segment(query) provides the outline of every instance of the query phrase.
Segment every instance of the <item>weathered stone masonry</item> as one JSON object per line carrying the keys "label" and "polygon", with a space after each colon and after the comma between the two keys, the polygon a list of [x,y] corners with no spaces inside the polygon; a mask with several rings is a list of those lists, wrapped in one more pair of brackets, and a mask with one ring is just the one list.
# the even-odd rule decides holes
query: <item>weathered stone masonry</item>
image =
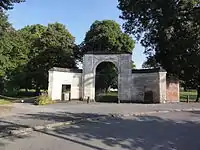
{"label": "weathered stone masonry", "polygon": [[[132,70],[131,67],[132,67],[131,54],[130,53],[116,54],[109,53],[109,54],[96,53],[88,53],[84,55],[83,60],[83,70],[78,70],[80,69],[75,70],[62,68],[53,68],[49,70],[49,86],[48,90],[49,96],[51,96],[53,100],[61,100],[62,86],[63,84],[67,84],[71,85],[71,99],[87,99],[88,97],[91,99],[95,99],[95,80],[96,68],[100,63],[105,62],[112,62],[118,69],[118,100],[126,102],[142,102],[146,101],[147,102],[160,103],[171,102],[175,102],[179,101],[179,96],[178,98],[179,93],[178,82],[175,83],[170,81],[166,81],[166,71],[159,68],[155,69],[148,69]],[[172,94],[177,96],[170,96],[171,92]]]}

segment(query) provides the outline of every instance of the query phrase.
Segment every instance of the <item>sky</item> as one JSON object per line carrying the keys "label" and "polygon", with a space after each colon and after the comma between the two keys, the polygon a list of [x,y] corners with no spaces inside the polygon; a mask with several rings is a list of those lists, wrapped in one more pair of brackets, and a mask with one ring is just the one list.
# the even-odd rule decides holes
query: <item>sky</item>
{"label": "sky", "polygon": [[[64,24],[69,31],[75,38],[77,44],[81,43],[83,40],[87,31],[88,31],[92,23],[97,20],[103,20],[105,19],[114,20],[121,25],[123,24],[123,20],[119,18],[121,11],[117,8],[118,0],[26,0],[26,2],[15,5],[13,10],[8,11],[9,20],[17,30],[27,25],[38,24],[46,25],[50,23],[58,22]],[[141,68],[142,63],[145,61],[144,48],[137,42],[133,51],[133,58],[132,58],[135,63],[137,68]]]}

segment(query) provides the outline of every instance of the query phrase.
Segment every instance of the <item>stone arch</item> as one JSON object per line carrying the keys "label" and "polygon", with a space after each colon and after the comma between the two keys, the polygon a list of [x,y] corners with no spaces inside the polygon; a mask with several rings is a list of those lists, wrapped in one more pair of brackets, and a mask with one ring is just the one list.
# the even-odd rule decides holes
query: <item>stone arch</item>
{"label": "stone arch", "polygon": [[93,69],[93,70],[95,74],[96,70],[96,69],[98,66],[99,65],[102,63],[106,62],[111,63],[113,63],[118,70],[119,70],[120,67],[119,66],[118,62],[114,61],[106,60],[102,60],[95,63],[97,64],[94,64]]}
{"label": "stone arch", "polygon": [[[113,65],[113,67],[115,67],[117,71],[117,77],[116,75],[117,79],[117,83],[118,87],[120,86],[119,83],[120,83],[119,80],[120,80],[119,75],[119,68],[118,64],[119,66],[118,62],[107,60],[104,60],[100,61],[96,64],[95,64],[93,69],[94,73],[94,80],[95,94],[95,100],[98,96],[97,97],[98,94],[96,93],[98,93],[96,88],[97,84],[98,86],[96,78],[97,76],[98,67],[103,63],[109,63]],[[117,97],[119,97],[119,93],[117,90]],[[105,102],[104,99],[103,101]],[[116,100],[112,101],[113,102]]]}
{"label": "stone arch", "polygon": [[113,53],[103,53],[91,52],[93,53],[88,53],[84,55],[83,60],[83,70],[82,89],[83,90],[82,93],[83,99],[85,99],[89,98],[92,100],[94,100],[95,96],[95,78],[96,68],[100,63],[105,62],[110,62],[114,64],[117,67],[118,71],[118,99],[122,101],[130,101],[131,99],[131,87],[130,83],[132,71],[131,73],[131,63],[132,65],[131,57],[131,53],[117,53],[119,54]]}

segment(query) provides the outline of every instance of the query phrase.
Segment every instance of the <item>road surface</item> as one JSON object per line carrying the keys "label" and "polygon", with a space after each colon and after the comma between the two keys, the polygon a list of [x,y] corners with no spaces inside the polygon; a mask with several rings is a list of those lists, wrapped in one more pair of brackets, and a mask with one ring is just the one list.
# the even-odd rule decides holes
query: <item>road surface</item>
{"label": "road surface", "polygon": [[196,150],[200,150],[200,112],[178,112],[174,113],[160,113],[154,114],[147,116],[136,117],[114,118],[101,121],[90,121],[84,122],[69,126],[61,127],[53,131],[42,131],[34,132],[30,134],[19,137],[6,137],[0,138],[0,149],[3,150],[130,150]]}

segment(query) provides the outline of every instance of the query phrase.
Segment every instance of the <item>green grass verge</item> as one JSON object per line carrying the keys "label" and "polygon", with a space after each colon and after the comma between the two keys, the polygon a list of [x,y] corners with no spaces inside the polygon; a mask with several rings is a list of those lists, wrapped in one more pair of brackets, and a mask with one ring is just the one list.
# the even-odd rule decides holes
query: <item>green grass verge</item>
{"label": "green grass verge", "polygon": [[[96,101],[99,102],[112,102],[110,103],[115,102],[117,102],[117,96],[118,98],[117,92],[111,92],[107,93],[102,93],[97,95],[99,96],[96,96]],[[187,100],[187,96],[189,96],[189,100],[192,102],[196,101],[196,98],[197,94],[196,90],[191,90],[187,92],[181,91],[180,94],[180,101],[182,102],[186,102]]]}
{"label": "green grass verge", "polygon": [[189,100],[191,101],[195,101],[197,96],[197,92],[193,90],[194,91],[183,92],[182,90],[180,93],[180,98],[181,102],[186,102],[187,100],[187,96],[189,96]]}
{"label": "green grass verge", "polygon": [[0,105],[10,104],[11,102],[11,101],[4,99],[0,99]]}
{"label": "green grass verge", "polygon": [[113,103],[117,103],[118,97],[118,93],[116,92],[110,92],[106,93],[101,93],[96,96],[96,101],[99,102]]}

